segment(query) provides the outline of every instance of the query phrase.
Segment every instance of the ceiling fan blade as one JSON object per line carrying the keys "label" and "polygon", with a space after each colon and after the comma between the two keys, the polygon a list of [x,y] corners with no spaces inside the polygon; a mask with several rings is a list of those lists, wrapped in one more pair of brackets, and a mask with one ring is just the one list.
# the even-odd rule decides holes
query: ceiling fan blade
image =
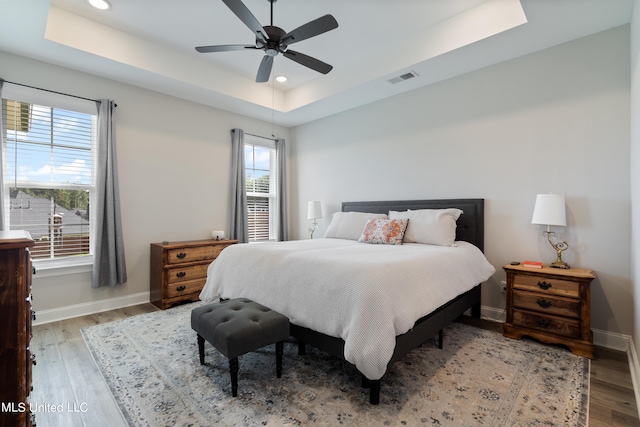
{"label": "ceiling fan blade", "polygon": [[211,46],[200,46],[195,48],[197,52],[204,53],[221,52],[232,51],[236,51],[248,49],[259,49],[255,46],[251,45],[215,45]]}
{"label": "ceiling fan blade", "polygon": [[289,45],[315,36],[334,29],[338,27],[338,23],[332,15],[328,14],[307,23],[293,30],[285,35],[282,39],[282,43]]}
{"label": "ceiling fan blade", "polygon": [[315,58],[309,56],[292,50],[287,50],[282,54],[289,59],[323,74],[329,73],[334,67]]}
{"label": "ceiling fan blade", "polygon": [[263,31],[263,27],[247,7],[243,4],[241,0],[222,0],[229,9],[252,31],[257,38],[264,42],[266,41]]}
{"label": "ceiling fan blade", "polygon": [[273,62],[274,56],[265,55],[262,60],[260,65],[258,71],[256,78],[256,82],[263,83],[268,81],[271,73]]}

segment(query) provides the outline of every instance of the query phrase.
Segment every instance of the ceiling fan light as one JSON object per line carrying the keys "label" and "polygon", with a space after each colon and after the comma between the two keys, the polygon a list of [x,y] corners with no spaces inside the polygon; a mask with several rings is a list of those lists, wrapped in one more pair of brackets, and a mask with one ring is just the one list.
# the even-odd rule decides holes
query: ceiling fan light
{"label": "ceiling fan light", "polygon": [[110,8],[110,4],[105,0],[88,0],[90,5],[96,8],[101,10],[105,10]]}
{"label": "ceiling fan light", "polygon": [[283,83],[287,81],[288,79],[287,77],[283,75],[280,75],[276,77],[276,81],[281,82],[279,83]]}

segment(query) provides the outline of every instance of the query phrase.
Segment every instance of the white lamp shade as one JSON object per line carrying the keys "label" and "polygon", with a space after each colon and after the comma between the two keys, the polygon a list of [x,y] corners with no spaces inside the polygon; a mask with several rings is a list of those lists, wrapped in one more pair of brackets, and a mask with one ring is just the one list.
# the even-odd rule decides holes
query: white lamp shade
{"label": "white lamp shade", "polygon": [[557,226],[566,226],[566,222],[565,199],[563,195],[555,194],[538,194],[536,200],[532,221],[532,224],[550,225]]}
{"label": "white lamp shade", "polygon": [[317,219],[322,218],[322,214],[321,203],[320,201],[311,201],[309,202],[308,203],[308,214],[307,219]]}

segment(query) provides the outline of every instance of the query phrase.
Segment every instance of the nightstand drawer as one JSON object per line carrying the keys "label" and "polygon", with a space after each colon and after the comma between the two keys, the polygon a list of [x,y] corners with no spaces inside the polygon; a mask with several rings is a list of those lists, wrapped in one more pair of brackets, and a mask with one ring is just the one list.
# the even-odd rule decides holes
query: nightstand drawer
{"label": "nightstand drawer", "polygon": [[580,297],[579,290],[579,283],[573,281],[563,280],[546,277],[540,277],[516,274],[514,275],[513,286],[516,289],[521,289],[536,292],[541,292],[556,295],[578,298]]}
{"label": "nightstand drawer", "polygon": [[200,264],[189,266],[184,266],[173,268],[167,269],[167,283],[173,283],[197,279],[200,278],[206,278],[207,274],[207,270],[209,266],[209,263],[205,264]]}
{"label": "nightstand drawer", "polygon": [[206,278],[199,279],[183,282],[171,284],[168,285],[166,290],[167,292],[167,298],[170,298],[182,295],[190,294],[200,292],[204,286]]}
{"label": "nightstand drawer", "polygon": [[537,313],[513,308],[513,325],[552,333],[572,338],[580,338],[580,321],[576,319],[572,319]]}
{"label": "nightstand drawer", "polygon": [[182,248],[169,250],[167,260],[168,264],[183,263],[192,262],[216,258],[226,246],[220,245],[216,246],[185,247]]}
{"label": "nightstand drawer", "polygon": [[542,314],[550,314],[578,318],[580,317],[580,300],[568,298],[559,297],[547,294],[535,293],[518,290],[513,290],[513,306],[534,311],[538,311]]}

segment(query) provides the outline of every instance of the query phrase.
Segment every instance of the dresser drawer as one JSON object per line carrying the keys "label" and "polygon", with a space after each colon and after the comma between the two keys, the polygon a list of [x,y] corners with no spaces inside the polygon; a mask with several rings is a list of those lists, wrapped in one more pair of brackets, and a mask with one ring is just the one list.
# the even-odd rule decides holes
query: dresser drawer
{"label": "dresser drawer", "polygon": [[523,275],[515,274],[513,281],[513,288],[556,295],[578,298],[580,297],[579,290],[579,283],[577,282],[552,278]]}
{"label": "dresser drawer", "polygon": [[533,311],[537,311],[543,314],[550,314],[578,318],[580,317],[580,300],[569,298],[559,297],[554,295],[528,292],[519,290],[513,290],[513,306]]}
{"label": "dresser drawer", "polygon": [[580,338],[580,321],[576,319],[565,318],[522,310],[515,308],[513,310],[513,320],[512,324],[516,326],[548,332],[571,338]]}
{"label": "dresser drawer", "polygon": [[167,253],[168,257],[167,260],[168,264],[186,263],[216,258],[226,246],[224,245],[218,245],[214,246],[204,246],[186,247],[168,250]]}
{"label": "dresser drawer", "polygon": [[206,277],[194,280],[186,281],[178,283],[170,284],[166,287],[167,298],[171,298],[183,295],[198,293],[202,290],[206,281]]}
{"label": "dresser drawer", "polygon": [[180,282],[188,281],[201,278],[206,278],[208,269],[209,263],[200,264],[188,266],[179,266],[174,268],[170,268],[166,270],[167,278],[167,282],[170,284]]}

